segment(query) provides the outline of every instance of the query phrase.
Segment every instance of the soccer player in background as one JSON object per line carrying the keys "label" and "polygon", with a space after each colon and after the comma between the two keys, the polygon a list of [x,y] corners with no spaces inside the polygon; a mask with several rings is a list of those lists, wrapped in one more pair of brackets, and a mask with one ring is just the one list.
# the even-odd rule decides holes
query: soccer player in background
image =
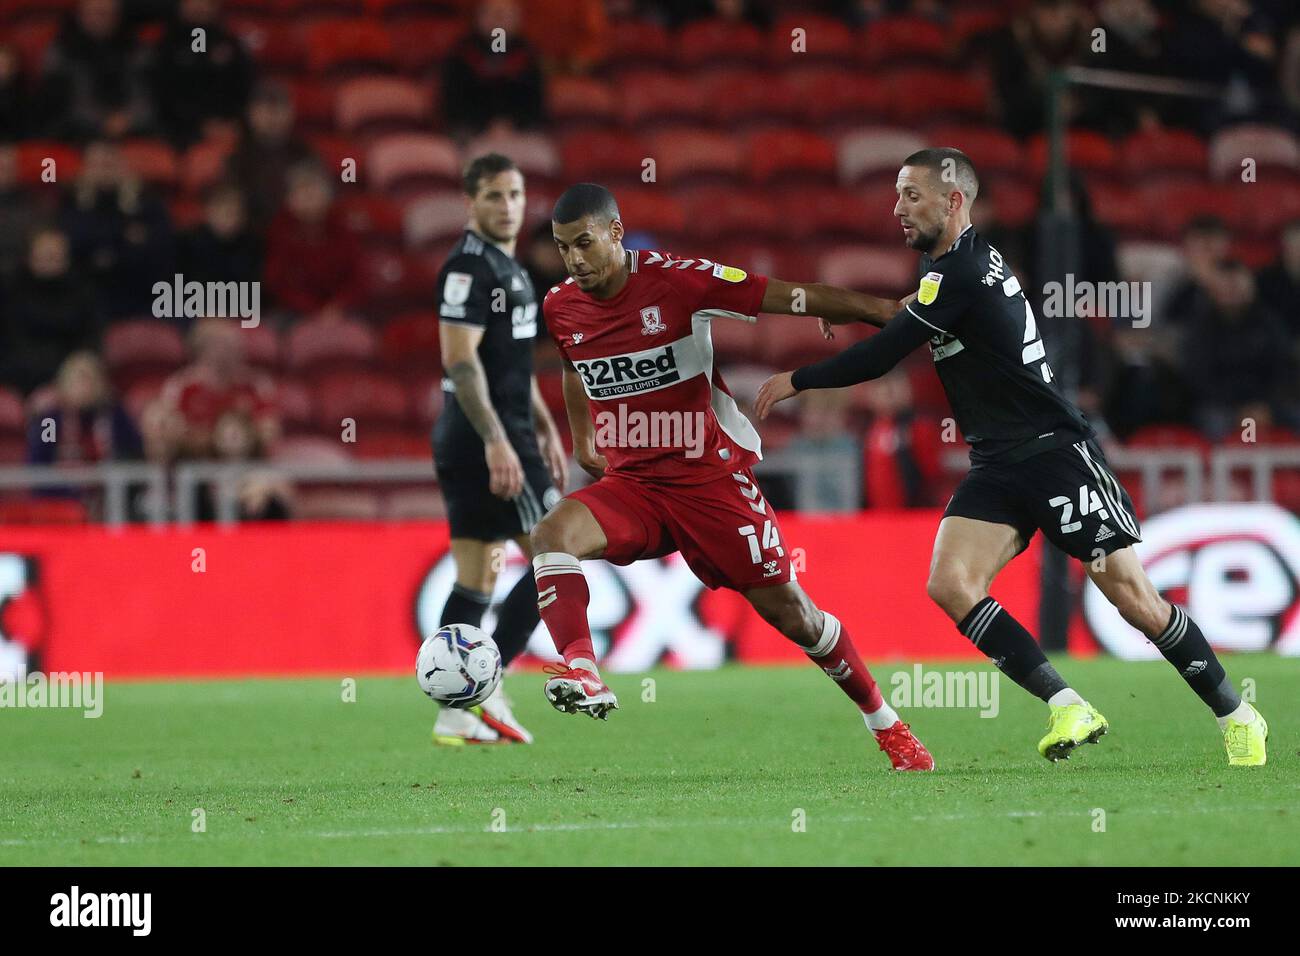
{"label": "soccer player in background", "polygon": [[1032,309],[1018,280],[998,251],[972,228],[969,212],[979,188],[975,169],[966,154],[952,148],[930,148],[909,155],[898,175],[896,209],[906,244],[922,253],[916,296],[879,333],[822,362],[771,377],[761,388],[755,410],[763,420],[774,404],[807,389],[843,387],[880,377],[927,340],[953,413],[971,449],[971,469],[948,504],[936,538],[927,590],[930,596],[1005,675],[1049,705],[1049,730],[1039,743],[1040,754],[1055,762],[1083,743],[1094,743],[1109,730],[1105,718],[1066,683],[1046,658],[1035,638],[988,594],[992,580],[1008,562],[1026,548],[1036,530],[1086,566],[1089,577],[1120,614],[1155,645],[1214,714],[1224,735],[1230,765],[1264,765],[1268,728],[1262,716],[1240,696],[1196,623],[1181,608],[1166,601],[1149,579],[1132,546],[1141,539],[1130,498],[1110,470],[1085,418],[1057,389]]}
{"label": "soccer player in background", "polygon": [[740,592],[762,617],[805,651],[856,705],[896,770],[930,770],[934,759],[888,705],[837,617],[818,609],[795,580],[786,542],[750,468],[761,456],[759,436],[739,410],[713,363],[710,322],[737,319],[753,321],[759,312],[806,313],[833,322],[884,321],[900,303],[817,284],[798,286],[701,259],[679,259],[662,252],[623,249],[624,228],[613,194],[597,184],[579,184],[569,188],[554,205],[552,231],[570,277],[550,291],[542,302],[547,328],[565,359],[564,392],[578,462],[598,481],[567,496],[533,529],[533,563],[541,614],[565,662],[545,683],[545,695],[557,710],[605,719],[618,700],[599,676],[587,616],[589,589],[579,561],[598,557],[622,565],[679,551],[696,576],[709,588],[727,587]]}
{"label": "soccer player in background", "polygon": [[[524,223],[525,187],[523,176],[510,158],[488,153],[469,162],[463,176],[470,222],[439,273],[439,332],[446,404],[433,429],[434,461],[448,511],[456,581],[441,616],[441,624],[461,623],[478,626],[490,602],[507,539],[512,539],[531,557],[529,533],[547,510],[558,501],[565,478],[567,457],[554,422],[542,398],[531,366],[538,305],[528,273],[514,259],[516,239]],[[442,708],[432,733],[436,742],[447,744],[507,741],[531,743],[531,734],[517,721],[500,686],[481,706],[470,710]],[[523,649],[539,621],[533,577],[526,572],[502,602],[493,636],[505,666]]]}

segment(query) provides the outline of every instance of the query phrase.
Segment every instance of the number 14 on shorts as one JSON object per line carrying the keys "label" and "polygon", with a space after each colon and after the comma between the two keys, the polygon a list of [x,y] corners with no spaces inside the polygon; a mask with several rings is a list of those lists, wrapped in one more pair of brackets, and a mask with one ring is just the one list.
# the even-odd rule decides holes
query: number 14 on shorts
{"label": "number 14 on shorts", "polygon": [[[1086,485],[1079,487],[1079,517],[1085,516],[1095,512],[1101,520],[1108,520],[1109,516],[1096,491]],[[1055,508],[1062,508],[1061,521],[1061,533],[1071,533],[1079,530],[1083,527],[1081,522],[1072,520],[1074,504],[1068,496],[1056,496],[1049,500],[1049,506]]]}
{"label": "number 14 on shorts", "polygon": [[755,565],[763,561],[762,550],[775,550],[777,557],[784,557],[784,550],[780,543],[778,531],[771,520],[766,519],[763,526],[761,549],[757,527],[752,524],[741,526],[738,530],[739,534],[745,537],[749,545],[751,560]]}

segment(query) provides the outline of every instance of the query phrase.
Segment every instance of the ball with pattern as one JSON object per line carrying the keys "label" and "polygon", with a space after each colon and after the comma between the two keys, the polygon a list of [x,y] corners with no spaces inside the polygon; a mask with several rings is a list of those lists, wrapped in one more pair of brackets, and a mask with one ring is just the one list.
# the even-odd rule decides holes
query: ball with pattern
{"label": "ball with pattern", "polygon": [[451,624],[443,627],[423,643],[417,656],[417,677],[420,687],[427,696],[448,707],[467,708],[477,705],[490,696],[501,680],[502,666],[498,649],[491,637],[476,627],[464,624]]}

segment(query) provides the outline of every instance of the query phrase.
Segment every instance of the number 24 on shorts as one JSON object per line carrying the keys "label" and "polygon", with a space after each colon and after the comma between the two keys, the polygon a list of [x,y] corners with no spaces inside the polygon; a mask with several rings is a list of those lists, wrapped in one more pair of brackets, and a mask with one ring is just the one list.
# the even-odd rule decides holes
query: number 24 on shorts
{"label": "number 24 on shorts", "polygon": [[[1079,513],[1080,517],[1096,512],[1101,520],[1107,520],[1109,516],[1096,491],[1083,484],[1079,489]],[[1061,533],[1072,533],[1082,529],[1082,522],[1072,520],[1074,504],[1068,496],[1056,496],[1049,500],[1049,506],[1055,508],[1062,508],[1061,521]]]}

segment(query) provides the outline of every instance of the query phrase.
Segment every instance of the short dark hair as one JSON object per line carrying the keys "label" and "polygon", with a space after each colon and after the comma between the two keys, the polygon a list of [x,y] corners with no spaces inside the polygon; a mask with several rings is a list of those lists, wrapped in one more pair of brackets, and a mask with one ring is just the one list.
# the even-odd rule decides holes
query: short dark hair
{"label": "short dark hair", "polygon": [[567,223],[576,221],[588,216],[594,216],[600,220],[609,221],[620,218],[618,206],[613,194],[606,187],[593,183],[580,183],[569,187],[558,199],[553,207],[552,221],[558,223]]}
{"label": "short dark hair", "polygon": [[908,156],[903,162],[903,166],[916,166],[929,169],[938,174],[943,180],[952,182],[965,196],[967,203],[973,202],[978,194],[979,188],[979,180],[974,165],[968,156],[960,150],[952,147],[931,147],[919,150]]}
{"label": "short dark hair", "polygon": [[510,158],[498,153],[487,153],[474,158],[464,168],[462,179],[463,188],[466,195],[473,197],[477,195],[481,181],[485,178],[491,178],[501,173],[513,170],[518,171],[518,165]]}

